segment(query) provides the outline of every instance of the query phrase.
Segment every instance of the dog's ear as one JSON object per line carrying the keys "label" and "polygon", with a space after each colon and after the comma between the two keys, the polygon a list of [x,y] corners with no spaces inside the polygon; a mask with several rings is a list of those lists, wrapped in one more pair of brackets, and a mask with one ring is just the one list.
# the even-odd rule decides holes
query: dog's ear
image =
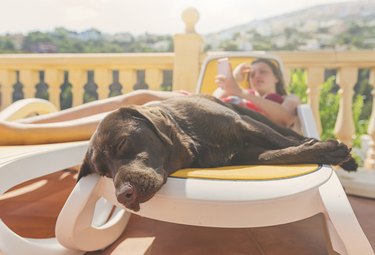
{"label": "dog's ear", "polygon": [[93,173],[93,171],[90,165],[87,160],[87,152],[84,160],[80,168],[79,173],[77,180],[77,182],[83,177],[88,175],[92,173]]}
{"label": "dog's ear", "polygon": [[167,144],[172,146],[173,144],[171,140],[168,136],[171,131],[170,127],[168,127],[166,123],[166,119],[162,117],[161,116],[151,112],[148,108],[139,106],[141,107],[125,107],[120,109],[121,113],[127,113],[137,118],[140,118],[146,121],[150,126],[153,130],[160,138],[163,141]]}

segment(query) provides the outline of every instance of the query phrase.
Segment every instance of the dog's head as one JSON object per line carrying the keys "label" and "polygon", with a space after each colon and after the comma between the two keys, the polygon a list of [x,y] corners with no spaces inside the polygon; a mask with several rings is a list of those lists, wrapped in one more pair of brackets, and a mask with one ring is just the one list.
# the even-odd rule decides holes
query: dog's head
{"label": "dog's head", "polygon": [[97,173],[112,178],[115,186],[117,200],[129,209],[136,211],[140,210],[140,203],[147,201],[160,189],[167,179],[167,174],[165,170],[165,166],[169,153],[172,149],[172,142],[169,137],[170,130],[161,116],[152,112],[150,109],[142,106],[123,107],[122,108],[110,114],[103,119],[92,137],[82,165],[80,171],[78,179],[91,173]]}

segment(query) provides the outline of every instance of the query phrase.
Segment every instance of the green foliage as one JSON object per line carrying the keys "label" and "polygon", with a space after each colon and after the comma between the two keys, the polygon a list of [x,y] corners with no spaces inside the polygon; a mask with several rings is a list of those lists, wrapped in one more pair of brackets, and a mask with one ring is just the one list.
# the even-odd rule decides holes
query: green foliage
{"label": "green foliage", "polygon": [[319,104],[319,109],[321,121],[322,128],[321,139],[324,140],[331,139],[335,138],[334,129],[339,108],[339,103],[340,99],[339,94],[334,91],[335,82],[335,77],[331,76],[322,84],[321,88]]}
{"label": "green foliage", "polygon": [[355,87],[355,94],[353,100],[353,116],[355,127],[356,132],[353,141],[353,147],[360,147],[361,139],[360,141],[361,135],[368,133],[367,131],[372,110],[373,96],[372,98],[371,92],[373,88],[369,83],[369,69],[360,69],[359,72],[358,82]]}
{"label": "green foliage", "polygon": [[[335,138],[334,132],[334,128],[338,112],[339,106],[339,95],[336,93],[334,93],[334,81],[336,77],[332,76],[321,86],[321,90],[319,103],[319,107],[322,129],[321,139],[326,140],[330,138]],[[300,99],[302,103],[307,103],[307,85],[306,72],[302,69],[296,69],[292,71],[290,84],[288,88],[290,93],[297,95]]]}
{"label": "green foliage", "polygon": [[[355,95],[353,99],[353,119],[355,127],[355,135],[353,141],[353,147],[361,147],[360,139],[362,135],[367,133],[367,130],[372,107],[371,87],[368,81],[368,70],[360,70],[359,75],[359,81],[355,89]],[[334,130],[339,108],[340,97],[335,88],[335,76],[331,76],[322,84],[320,94],[319,107],[322,129],[321,140],[335,139]],[[302,69],[296,69],[292,71],[290,83],[288,88],[289,92],[296,95],[300,98],[302,103],[307,103],[307,92],[306,72]]]}
{"label": "green foliage", "polygon": [[[171,35],[161,35],[145,34],[135,37],[128,33],[117,34],[113,35],[104,34],[97,30],[92,29],[79,33],[62,28],[57,28],[51,32],[43,32],[37,31],[22,35],[13,36],[9,35],[5,36],[0,36],[0,53],[15,53],[19,52],[24,53],[34,52],[43,53],[109,53],[134,52],[169,52],[173,51],[173,40]],[[17,49],[16,42],[20,45]]]}
{"label": "green foliage", "polygon": [[302,104],[303,103],[307,103],[307,89],[306,74],[303,69],[296,69],[291,72],[290,83],[288,87],[288,89],[289,93],[297,95],[300,99]]}
{"label": "green foliage", "polygon": [[60,101],[60,106],[63,111],[63,109],[67,109],[71,107],[72,107],[73,103],[72,86],[70,83],[66,82],[66,84],[65,82],[61,88]]}
{"label": "green foliage", "polygon": [[220,48],[224,51],[238,51],[239,49],[237,45],[234,41],[224,41],[220,46]]}
{"label": "green foliage", "polygon": [[367,132],[368,125],[369,121],[369,119],[361,119],[362,112],[364,108],[364,96],[362,95],[358,95],[354,98],[353,103],[353,116],[355,128],[356,131],[355,136],[353,140],[353,147],[360,147],[361,145],[361,140],[360,142],[361,135],[366,134]]}
{"label": "green foliage", "polygon": [[10,37],[8,36],[0,36],[0,53],[12,53],[16,51],[16,48],[14,43]]}

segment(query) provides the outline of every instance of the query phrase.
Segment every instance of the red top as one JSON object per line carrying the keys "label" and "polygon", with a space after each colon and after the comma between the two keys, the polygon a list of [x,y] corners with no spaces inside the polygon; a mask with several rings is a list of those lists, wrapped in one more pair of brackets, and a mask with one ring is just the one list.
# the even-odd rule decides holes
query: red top
{"label": "red top", "polygon": [[[248,100],[244,99],[240,100],[243,102],[239,103],[237,101],[239,100],[234,100],[235,97],[230,96],[228,97],[222,98],[222,101],[227,102],[231,102],[237,104],[243,105],[252,110],[254,110],[258,112],[263,113],[263,111],[252,102]],[[267,94],[264,98],[277,103],[282,104],[284,100],[284,98],[280,95],[276,93],[269,93],[271,94]],[[255,91],[250,89],[247,91],[252,94],[255,94]]]}

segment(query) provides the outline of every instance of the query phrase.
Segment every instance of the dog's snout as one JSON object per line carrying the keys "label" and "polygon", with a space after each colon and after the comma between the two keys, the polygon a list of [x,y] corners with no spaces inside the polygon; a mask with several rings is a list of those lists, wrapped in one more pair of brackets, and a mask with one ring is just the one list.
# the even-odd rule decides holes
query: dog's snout
{"label": "dog's snout", "polygon": [[134,186],[128,182],[126,183],[124,183],[121,187],[116,193],[117,200],[121,203],[125,205],[130,204],[134,202],[136,198],[136,192]]}

